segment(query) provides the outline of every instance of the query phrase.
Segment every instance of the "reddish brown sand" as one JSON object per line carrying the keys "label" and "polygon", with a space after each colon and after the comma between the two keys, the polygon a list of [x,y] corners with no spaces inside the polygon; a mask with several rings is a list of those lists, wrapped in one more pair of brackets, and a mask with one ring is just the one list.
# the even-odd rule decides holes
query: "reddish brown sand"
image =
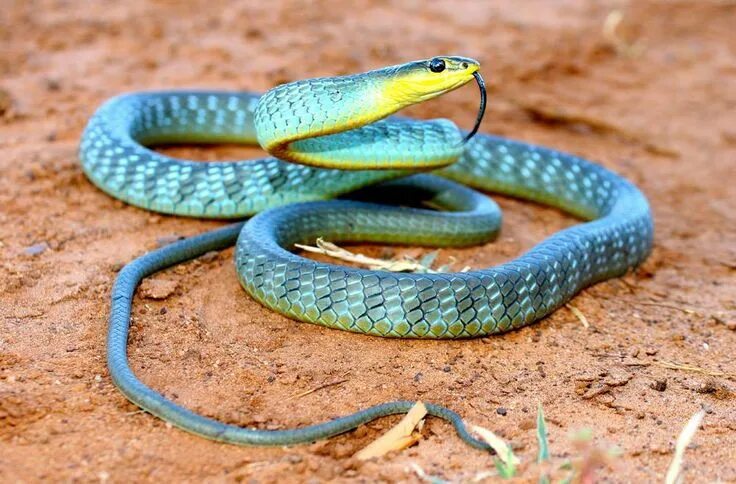
{"label": "reddish brown sand", "polygon": [[[493,430],[516,446],[525,479],[536,481],[534,417],[538,403],[545,409],[554,461],[580,456],[569,436],[583,428],[594,429],[594,446],[621,451],[601,473],[614,481],[662,481],[681,427],[701,407],[708,413],[686,454],[685,470],[692,481],[736,481],[736,382],[733,352],[736,347],[736,188],[733,169],[736,158],[736,4],[724,1],[624,1],[412,2],[257,2],[200,1],[181,8],[178,1],[131,2],[9,1],[0,10],[0,416],[0,480],[260,480],[418,480],[411,463],[447,480],[467,479],[494,468],[491,456],[463,445],[448,425],[430,418],[416,447],[362,464],[350,456],[399,420],[389,417],[327,442],[277,449],[242,448],[211,442],[176,429],[132,406],[112,385],[105,366],[105,334],[111,284],[120,266],[172,236],[201,233],[220,223],[157,215],[115,201],[91,185],[81,172],[75,151],[85,122],[102,100],[124,91],[193,87],[260,90],[298,78],[355,72],[441,53],[456,53],[480,58],[490,87],[490,104],[482,130],[555,147],[594,159],[635,181],[651,199],[656,221],[656,248],[644,266],[628,276],[587,289],[572,301],[590,323],[589,330],[565,307],[538,324],[503,336],[456,342],[386,340],[297,323],[262,308],[244,294],[236,279],[229,250],[156,275],[136,301],[130,351],[133,369],[146,383],[185,406],[227,422],[270,430],[314,423],[390,399],[420,399],[449,406],[470,421]],[[553,210],[501,197],[506,216],[499,241],[479,248],[441,251],[440,261],[482,267],[511,258],[574,220]],[[478,93],[470,87],[412,110],[414,115],[451,117],[467,128],[474,119]],[[168,153],[208,160],[255,156],[259,151],[233,147],[167,149]],[[607,16],[619,8],[624,18],[613,35],[603,27]],[[703,371],[663,368],[664,361],[696,366]],[[386,249],[362,246],[357,249],[379,257]],[[298,397],[303,392],[337,380],[341,382]],[[421,253],[409,247],[396,253]]]}

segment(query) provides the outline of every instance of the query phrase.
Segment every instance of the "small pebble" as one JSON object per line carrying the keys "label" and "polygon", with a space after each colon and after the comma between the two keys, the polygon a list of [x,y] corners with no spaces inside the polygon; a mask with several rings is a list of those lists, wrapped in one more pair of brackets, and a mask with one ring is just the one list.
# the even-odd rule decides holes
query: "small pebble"
{"label": "small pebble", "polygon": [[507,414],[507,409],[503,407],[500,407],[496,409],[496,413],[502,416],[506,416]]}
{"label": "small pebble", "polygon": [[706,394],[715,393],[718,389],[718,385],[712,380],[708,380],[702,383],[698,387],[694,388],[697,393]]}
{"label": "small pebble", "polygon": [[50,91],[54,92],[55,91],[59,91],[61,87],[61,83],[56,79],[50,78],[46,78],[44,84],[45,82],[45,87]]}
{"label": "small pebble", "polygon": [[200,260],[204,262],[211,262],[217,259],[219,255],[220,254],[216,251],[210,251],[201,256]]}
{"label": "small pebble", "polygon": [[451,371],[451,367],[449,366],[445,366],[443,369],[444,372],[449,373]]}
{"label": "small pebble", "polygon": [[665,379],[658,379],[656,380],[650,384],[650,387],[655,390],[661,392],[665,391],[667,387],[667,380]]}
{"label": "small pebble", "polygon": [[33,256],[38,255],[46,251],[49,247],[48,242],[40,242],[42,243],[35,244],[24,249],[24,254]]}
{"label": "small pebble", "polygon": [[10,94],[4,89],[0,89],[0,116],[10,112],[13,106],[13,100]]}
{"label": "small pebble", "polygon": [[294,464],[300,463],[303,459],[302,456],[295,454],[289,454],[286,459],[289,463]]}
{"label": "small pebble", "polygon": [[175,280],[159,279],[146,279],[141,285],[140,291],[142,296],[149,299],[160,300],[166,299],[176,291],[179,282]]}

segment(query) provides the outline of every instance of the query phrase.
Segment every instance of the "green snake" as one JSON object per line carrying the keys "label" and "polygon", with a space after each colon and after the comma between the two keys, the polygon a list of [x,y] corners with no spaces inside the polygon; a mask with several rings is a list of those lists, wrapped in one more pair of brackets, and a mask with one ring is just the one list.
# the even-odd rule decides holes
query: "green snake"
{"label": "green snake", "polygon": [[[196,217],[252,219],[171,244],[136,259],[121,270],[113,288],[108,337],[108,368],[115,383],[130,401],[181,428],[214,440],[250,445],[287,445],[309,442],[342,433],[378,417],[408,411],[413,401],[389,402],[324,423],[296,429],[271,431],[238,427],[190,412],[144,385],[131,371],[126,355],[133,295],[141,279],[172,265],[236,243],[235,265],[242,286],[256,301],[291,318],[350,331],[390,337],[431,338],[461,338],[483,336],[525,326],[551,313],[589,284],[626,273],[646,258],[652,247],[653,223],[647,200],[632,183],[598,165],[569,154],[493,136],[464,134],[449,120],[416,121],[389,116],[400,109],[443,94],[479,77],[479,62],[464,57],[442,56],[349,76],[303,80],[279,86],[262,95],[239,92],[159,92],[123,94],[104,103],[91,118],[81,139],[80,158],[87,177],[105,192],[132,205],[164,213]],[[466,246],[488,241],[499,231],[501,213],[493,201],[468,187],[510,195],[557,207],[587,221],[556,233],[516,259],[495,267],[458,273],[390,273],[315,262],[288,251],[296,243],[312,243],[317,236],[336,241],[368,241],[437,246]],[[248,161],[203,163],[170,158],[146,148],[157,143],[257,143],[274,157]],[[488,447],[470,435],[459,416],[449,409],[429,403],[427,412],[452,422],[461,438],[478,449]],[[417,202],[427,202],[440,211],[424,208]],[[394,205],[378,204],[374,200],[393,201]]]}

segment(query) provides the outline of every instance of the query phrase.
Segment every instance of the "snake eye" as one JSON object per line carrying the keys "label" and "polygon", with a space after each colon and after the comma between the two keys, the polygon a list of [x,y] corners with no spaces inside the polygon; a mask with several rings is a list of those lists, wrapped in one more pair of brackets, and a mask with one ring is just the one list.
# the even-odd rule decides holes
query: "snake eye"
{"label": "snake eye", "polygon": [[445,68],[446,66],[444,60],[437,58],[433,58],[429,63],[429,67],[431,71],[437,73],[442,72]]}

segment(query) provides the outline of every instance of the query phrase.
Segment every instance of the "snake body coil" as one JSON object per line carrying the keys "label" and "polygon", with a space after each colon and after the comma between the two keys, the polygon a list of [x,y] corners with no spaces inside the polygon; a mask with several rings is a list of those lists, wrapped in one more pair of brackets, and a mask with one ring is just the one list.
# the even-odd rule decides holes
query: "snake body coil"
{"label": "snake body coil", "polygon": [[[379,416],[408,411],[412,402],[389,402],[337,420],[296,430],[260,431],[224,424],[187,411],[145,386],[129,369],[126,349],[133,294],[142,278],[166,267],[237,242],[236,265],[241,285],[259,302],[292,318],[346,330],[392,337],[449,338],[482,336],[524,326],[554,311],[587,285],[622,274],[645,259],[652,247],[653,223],[646,199],[634,185],[610,171],[575,156],[540,147],[481,134],[462,144],[462,133],[448,120],[419,122],[385,117],[410,104],[439,95],[466,83],[478,69],[477,62],[461,57],[442,57],[345,77],[302,81],[277,87],[261,97],[249,93],[169,92],[128,94],[107,101],[91,119],[82,138],[80,155],[85,172],[96,185],[113,196],[140,207],[165,213],[200,217],[237,218],[258,214],[245,224],[236,224],[167,246],[137,259],[122,270],[113,289],[108,346],[108,365],[115,383],[131,401],[180,427],[215,440],[254,445],[282,445],[307,442],[344,432]],[[589,221],[551,236],[520,257],[497,267],[462,273],[399,274],[323,264],[292,254],[286,248],[322,237],[337,241],[372,241],[439,246],[473,245],[491,239],[500,226],[500,211],[490,199],[457,183],[552,205]],[[164,142],[257,143],[277,157],[248,162],[199,163],[166,157],[143,146]],[[371,195],[403,201],[414,198],[429,201],[444,211],[381,205],[362,201]],[[443,407],[428,405],[429,413],[452,421],[462,438],[475,447],[486,447],[468,434],[458,415]],[[329,200],[359,190],[353,200]],[[412,175],[416,171],[434,170],[431,175]]]}

